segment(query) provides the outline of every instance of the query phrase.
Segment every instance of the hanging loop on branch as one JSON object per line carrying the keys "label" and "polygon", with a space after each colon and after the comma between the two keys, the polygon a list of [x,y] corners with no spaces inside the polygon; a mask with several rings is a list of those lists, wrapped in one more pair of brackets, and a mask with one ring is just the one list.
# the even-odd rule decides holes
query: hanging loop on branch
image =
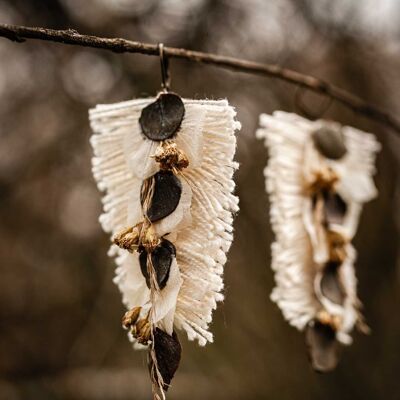
{"label": "hanging loop on branch", "polygon": [[163,43],[159,43],[158,45],[161,70],[162,83],[161,85],[164,92],[168,92],[170,88],[170,79],[171,81],[169,70],[169,61],[167,57],[164,52],[164,47]]}
{"label": "hanging loop on branch", "polygon": [[304,102],[303,97],[307,89],[299,85],[295,93],[295,106],[303,115],[309,119],[314,120],[320,119],[328,110],[332,104],[333,100],[331,96],[326,95],[325,100],[321,102],[320,110],[315,111],[310,109]]}

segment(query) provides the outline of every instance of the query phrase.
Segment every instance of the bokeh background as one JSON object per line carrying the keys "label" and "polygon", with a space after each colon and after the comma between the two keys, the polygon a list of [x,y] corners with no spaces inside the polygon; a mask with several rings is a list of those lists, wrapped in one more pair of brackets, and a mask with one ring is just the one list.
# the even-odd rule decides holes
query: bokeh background
{"label": "bokeh background", "polygon": [[[36,41],[18,44],[0,38],[0,400],[63,400],[138,400],[151,398],[144,353],[133,352],[120,323],[124,311],[117,288],[112,283],[114,265],[106,256],[109,240],[96,221],[101,210],[100,197],[91,175],[88,112],[96,103],[108,103],[155,94],[160,88],[159,59],[142,55],[121,54]],[[266,150],[254,137],[259,113],[282,109],[297,112],[295,97],[297,88],[286,83],[172,59],[172,89],[186,97],[227,98],[237,109],[243,128],[239,134],[237,159],[242,165],[236,176],[241,211],[235,222],[236,235],[226,268],[226,300],[214,314],[215,343],[202,349],[181,335],[184,349],[182,363],[169,394],[170,399],[328,399],[400,400],[400,350],[399,195],[400,137],[384,127],[333,103],[325,116],[376,133],[384,148],[378,157],[376,182],[381,195],[365,207],[355,244],[359,252],[357,267],[360,294],[373,335],[367,337],[356,334],[353,346],[346,348],[337,371],[324,376],[314,373],[308,365],[303,336],[285,323],[278,308],[268,299],[274,282],[269,264],[271,235],[262,170],[267,160]],[[400,108],[400,1],[394,0],[79,0],[0,0],[0,22],[57,28],[73,28],[82,33],[130,39],[238,56],[262,62],[277,63],[329,80],[398,115]],[[325,100],[319,96],[305,92],[303,99],[311,109],[318,110]]]}

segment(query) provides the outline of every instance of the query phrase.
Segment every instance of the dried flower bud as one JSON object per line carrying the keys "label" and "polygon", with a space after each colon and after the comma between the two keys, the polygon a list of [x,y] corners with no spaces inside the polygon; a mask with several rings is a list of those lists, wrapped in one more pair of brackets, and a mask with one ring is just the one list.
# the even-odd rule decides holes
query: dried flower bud
{"label": "dried flower bud", "polygon": [[325,310],[322,310],[317,313],[316,320],[318,320],[321,324],[328,325],[335,331],[339,330],[342,323],[342,321],[341,317],[337,315],[333,315],[329,313]]}
{"label": "dried flower bud", "polygon": [[130,253],[138,249],[139,243],[140,232],[141,228],[141,224],[139,224],[134,227],[127,228],[116,234],[113,238],[113,242],[118,246],[123,249],[128,250]]}
{"label": "dried flower bud", "polygon": [[140,240],[140,245],[144,247],[147,251],[151,252],[160,244],[161,240],[156,233],[154,228],[153,225],[148,225],[143,231]]}
{"label": "dried flower bud", "polygon": [[167,141],[169,142],[161,142],[154,155],[154,159],[160,164],[160,170],[181,170],[188,167],[189,161],[186,155],[177,147],[176,143]]}
{"label": "dried flower bud", "polygon": [[137,339],[140,344],[147,345],[150,340],[151,332],[151,326],[149,321],[147,318],[143,318],[137,322],[132,331],[132,333],[136,339]]}
{"label": "dried flower bud", "polygon": [[142,328],[140,331],[137,331],[137,339],[139,343],[144,345],[148,345],[150,340],[151,340],[151,326],[149,322],[147,322]]}
{"label": "dried flower bud", "polygon": [[313,182],[309,186],[308,191],[310,195],[317,195],[325,191],[331,191],[337,183],[339,179],[337,175],[329,166],[325,168],[321,168],[313,174],[314,178]]}
{"label": "dried flower bud", "polygon": [[344,236],[339,233],[334,231],[328,230],[327,233],[327,238],[329,249],[329,261],[341,264],[345,260],[347,255],[345,246],[349,242]]}
{"label": "dried flower bud", "polygon": [[135,325],[136,322],[140,314],[141,308],[142,307],[135,307],[128,311],[127,311],[123,317],[122,322],[123,326],[128,329],[134,325]]}

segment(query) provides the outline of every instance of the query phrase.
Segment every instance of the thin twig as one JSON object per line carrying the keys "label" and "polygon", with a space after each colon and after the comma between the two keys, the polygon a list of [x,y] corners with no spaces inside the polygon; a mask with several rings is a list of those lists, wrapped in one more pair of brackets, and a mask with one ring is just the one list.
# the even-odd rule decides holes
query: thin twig
{"label": "thin twig", "polygon": [[[337,101],[356,112],[369,118],[381,122],[400,134],[400,122],[391,114],[372,105],[360,98],[342,89],[323,80],[272,64],[264,64],[226,56],[189,50],[180,48],[164,47],[164,56],[170,58],[179,58],[201,63],[209,64],[237,71],[262,75],[279,79],[327,96]],[[119,38],[104,38],[80,34],[76,31],[71,29],[65,30],[55,30],[51,29],[0,24],[0,37],[4,37],[16,42],[22,42],[26,39],[36,39],[61,43],[109,50],[118,53],[136,53],[159,56],[159,45],[132,41]]]}

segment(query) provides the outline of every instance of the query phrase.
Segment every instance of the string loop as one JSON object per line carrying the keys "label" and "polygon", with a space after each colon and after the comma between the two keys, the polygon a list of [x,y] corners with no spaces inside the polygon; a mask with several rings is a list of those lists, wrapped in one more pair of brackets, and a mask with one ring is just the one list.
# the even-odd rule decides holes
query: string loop
{"label": "string loop", "polygon": [[170,88],[170,79],[169,66],[169,62],[168,58],[165,54],[164,51],[164,47],[163,43],[159,43],[158,45],[161,70],[161,75],[162,81],[161,85],[164,92],[168,92]]}
{"label": "string loop", "polygon": [[295,105],[298,110],[307,118],[312,120],[316,120],[322,117],[328,110],[332,104],[333,100],[332,96],[325,95],[325,101],[321,103],[320,109],[316,111],[311,110],[305,103],[303,100],[303,98],[306,88],[299,86],[296,91],[295,96]]}

